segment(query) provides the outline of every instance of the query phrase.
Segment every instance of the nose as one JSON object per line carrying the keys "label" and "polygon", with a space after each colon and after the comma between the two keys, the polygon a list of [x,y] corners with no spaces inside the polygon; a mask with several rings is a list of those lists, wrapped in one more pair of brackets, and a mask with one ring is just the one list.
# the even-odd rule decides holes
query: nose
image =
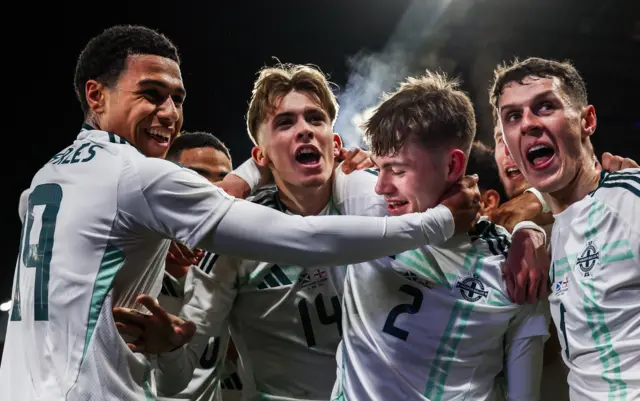
{"label": "nose", "polygon": [[384,172],[380,171],[377,182],[375,186],[375,190],[376,194],[381,195],[387,195],[391,194],[393,190],[391,185]]}
{"label": "nose", "polygon": [[535,134],[541,127],[541,123],[539,118],[529,109],[525,109],[523,112],[520,129],[522,134],[525,135]]}
{"label": "nose", "polygon": [[300,118],[297,125],[298,125],[297,130],[296,139],[305,143],[310,141],[313,139],[314,135],[311,125],[303,118]]}
{"label": "nose", "polygon": [[510,151],[506,143],[504,143],[505,154],[507,158],[511,158]]}
{"label": "nose", "polygon": [[167,97],[165,101],[158,106],[157,115],[163,125],[171,125],[176,122],[179,118],[180,114],[180,110],[171,97]]}

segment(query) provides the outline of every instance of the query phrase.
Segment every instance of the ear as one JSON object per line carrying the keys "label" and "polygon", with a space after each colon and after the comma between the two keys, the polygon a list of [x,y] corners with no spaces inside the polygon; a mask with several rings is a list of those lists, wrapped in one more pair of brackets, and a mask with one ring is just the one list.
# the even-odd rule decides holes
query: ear
{"label": "ear", "polygon": [[333,154],[334,154],[334,158],[338,158],[340,156],[343,145],[340,135],[336,133],[333,134],[334,149]]}
{"label": "ear", "polygon": [[464,175],[466,167],[466,157],[463,151],[459,149],[451,149],[448,153],[446,157],[448,158],[447,175],[446,179],[450,182],[456,182]]}
{"label": "ear", "polygon": [[261,146],[254,146],[252,149],[251,154],[254,161],[261,167],[265,168],[269,166],[270,162],[270,160],[263,147]]}
{"label": "ear", "polygon": [[589,137],[595,132],[597,124],[597,119],[594,106],[590,105],[583,109],[581,120],[581,133],[583,138]]}
{"label": "ear", "polygon": [[103,84],[98,82],[94,80],[88,80],[85,85],[85,93],[86,99],[90,109],[94,112],[98,114],[102,113],[104,110],[106,101],[105,92],[106,88]]}
{"label": "ear", "polygon": [[484,192],[481,196],[481,202],[483,210],[483,214],[487,215],[486,211],[493,210],[498,208],[500,204],[500,195],[496,190],[490,189]]}

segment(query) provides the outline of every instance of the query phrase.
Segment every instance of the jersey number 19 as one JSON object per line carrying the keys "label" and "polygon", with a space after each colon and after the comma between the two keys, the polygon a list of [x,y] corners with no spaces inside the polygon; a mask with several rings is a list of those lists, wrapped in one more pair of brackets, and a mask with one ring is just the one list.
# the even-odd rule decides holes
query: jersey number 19
{"label": "jersey number 19", "polygon": [[[28,208],[24,221],[20,245],[19,258],[26,269],[36,268],[34,291],[34,321],[48,321],[48,289],[50,265],[54,243],[54,236],[58,214],[63,195],[60,185],[53,183],[37,185],[29,196]],[[11,317],[12,322],[22,320],[20,297],[20,271],[16,271],[16,286]],[[36,223],[40,223],[37,240],[35,243],[31,244],[32,231]]]}

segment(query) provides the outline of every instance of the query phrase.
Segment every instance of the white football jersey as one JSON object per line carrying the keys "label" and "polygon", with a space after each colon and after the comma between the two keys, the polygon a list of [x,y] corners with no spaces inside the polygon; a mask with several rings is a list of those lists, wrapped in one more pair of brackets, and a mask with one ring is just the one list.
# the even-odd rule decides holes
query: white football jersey
{"label": "white football jersey", "polygon": [[[81,400],[142,399],[156,397],[155,382],[150,363],[140,354],[133,354],[117,332],[112,316],[112,306],[142,308],[134,302],[138,294],[158,295],[170,238],[192,248],[197,247],[238,257],[311,266],[356,262],[369,259],[372,252],[379,256],[423,245],[439,234],[430,228],[433,218],[428,213],[398,218],[289,216],[248,202],[234,199],[196,173],[164,160],[148,158],[113,133],[84,129],[73,144],[54,156],[34,177],[29,190],[25,215],[13,287],[13,303],[0,372],[0,400]],[[451,225],[451,214],[439,216]]]}
{"label": "white football jersey", "polygon": [[[349,266],[344,295],[344,334],[338,357],[338,378],[333,396],[333,400],[497,400],[500,395],[495,380],[508,356],[505,351],[518,341],[528,337],[548,337],[548,321],[540,304],[520,306],[509,301],[502,275],[502,268],[511,235],[503,228],[483,220],[478,225],[473,236],[457,235],[441,246],[429,246],[369,262]],[[537,352],[541,352],[544,340],[540,340]]]}
{"label": "white football jersey", "polygon": [[[345,267],[339,266],[308,269],[299,266],[240,260],[221,256],[213,267],[212,276],[204,279],[201,288],[209,288],[203,293],[210,298],[194,296],[195,303],[188,303],[183,310],[186,317],[201,321],[205,319],[198,315],[205,309],[202,305],[208,305],[209,311],[207,320],[210,328],[218,332],[224,328],[220,323],[228,319],[232,337],[243,365],[243,400],[329,400],[335,379],[335,358],[342,331],[341,306]],[[372,192],[371,178],[376,179],[370,173],[359,171],[346,176],[338,170],[334,179],[333,198],[320,214],[342,214],[383,215],[387,209],[384,199]],[[276,188],[268,188],[258,193],[252,201],[286,212]],[[334,202],[337,197],[343,201]]]}
{"label": "white football jersey", "polygon": [[[170,383],[164,383],[164,381],[174,381],[179,374],[174,375],[172,371],[164,372],[156,376],[158,388],[158,401],[169,401],[185,399],[196,401],[222,401],[221,395],[220,382],[229,339],[228,331],[223,331],[219,337],[213,337],[209,338],[208,344],[199,359],[187,387],[176,395],[166,396],[161,392],[164,387],[175,387]],[[187,276],[180,280],[176,279],[165,272],[161,292],[158,298],[159,303],[170,313],[178,315],[184,303],[185,281],[190,281],[192,276],[192,269],[199,269],[207,273],[211,271],[216,255],[206,252],[198,265],[192,266]],[[169,367],[174,366],[170,362]],[[158,358],[162,358],[161,354]]]}
{"label": "white football jersey", "polygon": [[[112,306],[122,306],[140,309],[134,298],[141,293],[156,295],[160,289],[165,257],[172,236],[187,242],[197,242],[223,215],[234,199],[223,195],[218,196],[218,208],[204,211],[202,207],[191,210],[160,202],[147,204],[161,189],[161,185],[146,186],[154,180],[161,181],[174,171],[180,171],[180,176],[197,183],[202,179],[166,161],[146,158],[116,135],[84,129],[74,143],[56,155],[36,174],[28,191],[24,220],[13,291],[14,301],[0,373],[0,400],[52,400],[137,399],[155,394],[150,364],[142,355],[131,353],[118,333],[112,319]],[[198,230],[194,216],[200,214],[199,222],[212,219]]]}
{"label": "white football jersey", "polygon": [[603,172],[597,189],[556,216],[552,234],[552,253],[553,261],[550,273],[553,285],[550,299],[552,315],[563,350],[562,355],[570,370],[568,378],[571,400],[579,401],[640,400],[640,169],[635,168],[612,173]]}

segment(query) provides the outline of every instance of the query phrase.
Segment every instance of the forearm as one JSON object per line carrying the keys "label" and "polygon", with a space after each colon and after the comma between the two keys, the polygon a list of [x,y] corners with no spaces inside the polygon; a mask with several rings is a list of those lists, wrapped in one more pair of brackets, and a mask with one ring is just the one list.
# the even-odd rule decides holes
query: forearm
{"label": "forearm", "polygon": [[538,401],[540,396],[540,391],[543,360],[544,336],[534,336],[516,340],[507,345],[505,367],[505,373],[507,384],[507,401]]}
{"label": "forearm", "polygon": [[442,243],[453,235],[454,227],[453,219],[449,210],[443,206],[431,209],[425,213],[391,217],[333,216],[293,216],[243,201],[236,201],[210,235],[206,235],[198,246],[211,251],[236,257],[274,263],[291,264],[307,267],[346,264],[367,261],[417,248],[432,243]]}

